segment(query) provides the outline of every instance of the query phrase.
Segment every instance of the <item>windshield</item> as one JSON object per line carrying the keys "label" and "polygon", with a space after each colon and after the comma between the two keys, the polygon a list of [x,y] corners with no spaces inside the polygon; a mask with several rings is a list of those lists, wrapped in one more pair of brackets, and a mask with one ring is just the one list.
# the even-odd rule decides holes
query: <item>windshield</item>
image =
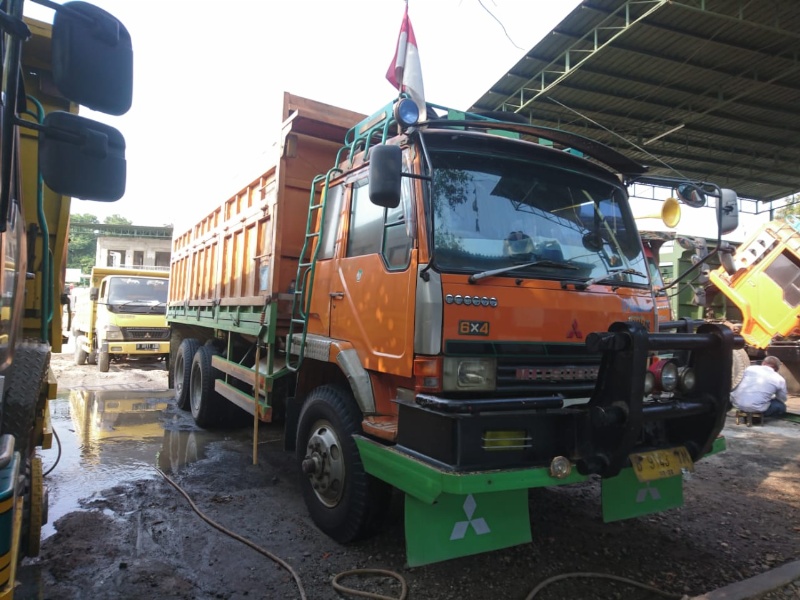
{"label": "windshield", "polygon": [[472,273],[518,266],[499,275],[516,278],[536,278],[601,281],[606,277],[618,283],[642,286],[649,282],[640,274],[648,272],[637,231],[627,204],[627,196],[624,187],[552,165],[523,160],[509,155],[458,152],[438,149],[431,152],[433,168],[432,200],[434,224],[434,256],[437,267],[443,271]]}
{"label": "windshield", "polygon": [[118,307],[126,306],[130,308],[137,306],[150,307],[160,306],[166,310],[168,286],[168,279],[164,278],[134,277],[114,277],[109,281],[108,304]]}

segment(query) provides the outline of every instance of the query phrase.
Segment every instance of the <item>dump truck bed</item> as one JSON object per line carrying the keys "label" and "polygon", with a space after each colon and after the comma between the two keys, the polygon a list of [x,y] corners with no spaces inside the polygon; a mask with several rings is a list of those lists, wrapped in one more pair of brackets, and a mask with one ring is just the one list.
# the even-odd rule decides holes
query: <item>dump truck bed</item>
{"label": "dump truck bed", "polygon": [[275,295],[289,291],[296,276],[298,261],[305,238],[311,188],[315,177],[328,171],[344,141],[347,130],[364,117],[360,114],[286,93],[284,97],[283,124],[275,159],[261,174],[186,231],[174,237],[171,263],[169,307],[262,306]]}

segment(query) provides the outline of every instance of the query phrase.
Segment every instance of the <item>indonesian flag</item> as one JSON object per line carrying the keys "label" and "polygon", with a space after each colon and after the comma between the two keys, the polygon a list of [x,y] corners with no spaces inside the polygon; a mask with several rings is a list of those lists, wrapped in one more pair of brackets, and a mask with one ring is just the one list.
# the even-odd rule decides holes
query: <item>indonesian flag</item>
{"label": "indonesian flag", "polygon": [[386,74],[387,80],[401,92],[407,92],[419,108],[421,117],[424,121],[427,112],[425,102],[422,75],[417,44],[414,33],[408,14],[408,4],[406,3],[405,11],[398,40],[396,51],[392,62]]}

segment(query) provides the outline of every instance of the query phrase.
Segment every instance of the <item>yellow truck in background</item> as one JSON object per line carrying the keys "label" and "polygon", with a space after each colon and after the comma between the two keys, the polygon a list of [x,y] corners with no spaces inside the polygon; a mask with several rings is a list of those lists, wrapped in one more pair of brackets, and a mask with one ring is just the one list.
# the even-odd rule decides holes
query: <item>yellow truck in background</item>
{"label": "yellow truck in background", "polygon": [[800,393],[800,219],[790,215],[784,220],[774,220],[764,224],[750,235],[734,252],[723,255],[722,265],[709,273],[710,284],[741,312],[740,334],[745,340],[753,358],[759,359],[767,355],[777,356],[782,362],[781,373],[786,379],[789,392],[793,394]]}
{"label": "yellow truck in background", "polygon": [[73,327],[75,335],[75,364],[97,364],[100,372],[108,372],[111,360],[122,362],[146,358],[168,360],[170,349],[170,330],[166,322],[166,309],[169,278],[168,271],[143,268],[107,267],[93,267],[88,299],[78,304]]}
{"label": "yellow truck in background", "polygon": [[86,2],[45,3],[55,11],[52,25],[23,17],[25,0],[5,0],[0,7],[0,223],[0,290],[0,484],[0,600],[13,599],[17,585],[17,566],[23,558],[39,554],[42,524],[47,521],[48,496],[39,452],[50,447],[52,438],[48,401],[56,396],[57,383],[50,366],[50,353],[62,351],[62,313],[58,304],[63,300],[70,207],[70,198],[115,202],[124,194],[126,177],[125,140],[117,129],[78,115],[79,105],[103,113],[120,116],[130,109],[132,96],[132,42],[125,27],[110,14]]}

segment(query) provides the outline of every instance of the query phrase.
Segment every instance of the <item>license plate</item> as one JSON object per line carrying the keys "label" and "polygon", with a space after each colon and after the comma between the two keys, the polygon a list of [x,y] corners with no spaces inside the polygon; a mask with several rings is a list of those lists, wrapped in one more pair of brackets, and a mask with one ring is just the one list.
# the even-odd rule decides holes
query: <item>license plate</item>
{"label": "license plate", "polygon": [[155,343],[137,343],[136,345],[136,349],[139,350],[158,350],[159,348],[159,344]]}
{"label": "license plate", "polygon": [[679,475],[685,469],[690,471],[694,470],[693,462],[686,448],[681,447],[631,454],[630,458],[633,470],[640,482],[653,481]]}

